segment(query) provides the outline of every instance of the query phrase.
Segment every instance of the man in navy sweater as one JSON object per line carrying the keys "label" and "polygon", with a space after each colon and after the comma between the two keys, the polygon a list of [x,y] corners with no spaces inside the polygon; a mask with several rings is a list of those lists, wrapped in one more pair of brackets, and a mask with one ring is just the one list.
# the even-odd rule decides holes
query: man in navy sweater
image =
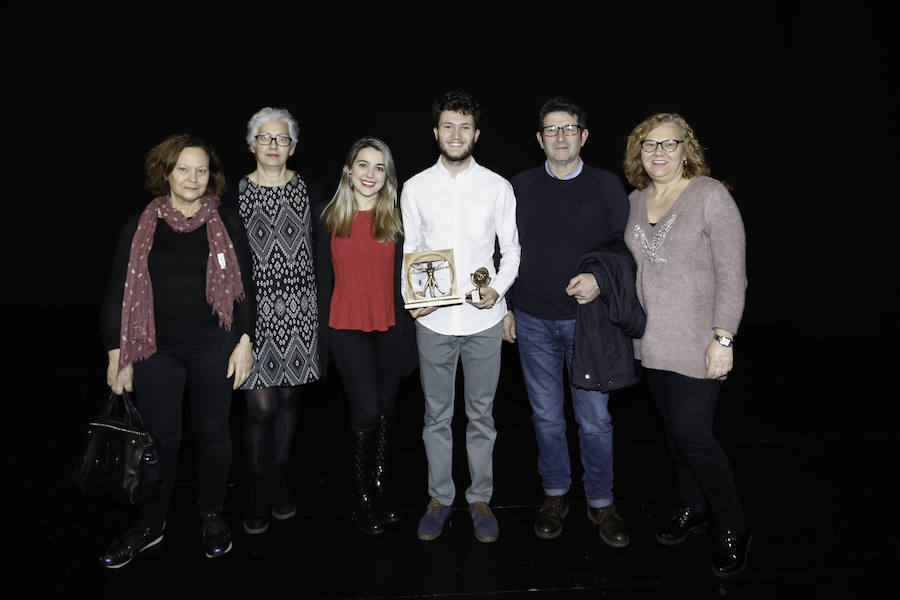
{"label": "man in navy sweater", "polygon": [[[512,308],[504,318],[504,339],[518,344],[523,375],[533,413],[532,418],[539,451],[538,468],[546,497],[533,526],[539,538],[550,539],[560,536],[569,507],[571,476],[564,410],[563,364],[571,372],[577,305],[592,302],[600,293],[594,275],[576,271],[582,256],[600,244],[622,238],[630,204],[620,178],[608,171],[586,165],[579,155],[588,138],[585,112],[564,97],[547,100],[540,111],[537,139],[547,158],[544,164],[519,173],[511,180],[517,201],[516,217],[521,249],[520,273],[511,291]],[[627,527],[615,508],[613,497],[613,452],[612,429],[606,393],[570,386],[575,417],[577,422],[588,517],[599,526],[600,537],[610,546],[623,547],[630,543]]]}

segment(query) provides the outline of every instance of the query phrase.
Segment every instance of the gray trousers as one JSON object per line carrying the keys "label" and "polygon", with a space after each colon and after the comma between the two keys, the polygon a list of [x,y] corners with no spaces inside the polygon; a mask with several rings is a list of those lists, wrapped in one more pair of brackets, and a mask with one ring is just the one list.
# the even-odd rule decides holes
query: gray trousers
{"label": "gray trousers", "polygon": [[456,491],[452,476],[453,443],[451,425],[454,413],[456,373],[458,361],[462,362],[466,418],[466,450],[471,483],[465,494],[468,503],[490,501],[493,490],[492,454],[496,435],[492,413],[493,402],[499,377],[502,339],[502,321],[488,329],[471,335],[457,336],[440,334],[416,323],[420,377],[425,399],[423,438],[428,465],[428,489],[430,496],[446,506],[453,505]]}

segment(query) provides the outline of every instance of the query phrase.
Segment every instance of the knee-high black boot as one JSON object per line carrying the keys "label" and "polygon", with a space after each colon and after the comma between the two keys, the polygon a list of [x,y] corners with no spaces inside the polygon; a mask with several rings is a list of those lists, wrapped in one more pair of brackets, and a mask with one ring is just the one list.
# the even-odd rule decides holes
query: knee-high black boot
{"label": "knee-high black boot", "polygon": [[376,513],[372,497],[372,476],[375,435],[374,431],[365,432],[352,430],[350,436],[350,460],[352,492],[352,515],[362,533],[371,534],[379,534],[383,532],[382,524]]}
{"label": "knee-high black boot", "polygon": [[376,432],[374,472],[373,477],[373,489],[376,511],[382,522],[393,523],[400,521],[400,513],[390,492],[389,476],[392,454],[395,416],[379,415]]}

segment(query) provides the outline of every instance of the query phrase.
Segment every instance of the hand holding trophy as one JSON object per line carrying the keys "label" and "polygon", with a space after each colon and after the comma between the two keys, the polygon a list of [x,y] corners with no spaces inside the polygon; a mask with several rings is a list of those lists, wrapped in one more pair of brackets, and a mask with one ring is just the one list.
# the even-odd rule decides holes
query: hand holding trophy
{"label": "hand holding trophy", "polygon": [[480,267],[473,273],[470,276],[472,283],[476,286],[475,289],[470,292],[471,301],[474,303],[480,301],[481,297],[481,293],[480,289],[487,286],[492,281],[488,270],[484,267]]}

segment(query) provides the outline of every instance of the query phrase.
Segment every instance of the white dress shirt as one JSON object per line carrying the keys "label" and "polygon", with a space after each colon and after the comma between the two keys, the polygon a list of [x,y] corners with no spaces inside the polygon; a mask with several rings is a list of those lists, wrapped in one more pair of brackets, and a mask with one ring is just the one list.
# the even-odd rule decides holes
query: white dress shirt
{"label": "white dress shirt", "polygon": [[[487,287],[495,289],[501,297],[492,308],[478,309],[467,303],[443,306],[417,320],[424,326],[443,335],[468,335],[484,331],[502,320],[507,311],[504,295],[516,278],[521,258],[516,221],[516,202],[512,186],[505,178],[478,164],[471,156],[468,168],[453,177],[439,159],[435,165],[413,176],[403,185],[400,202],[404,228],[404,253],[449,249],[454,251],[459,294],[464,294],[475,287],[470,281],[470,274],[480,267],[487,268],[492,279]],[[501,258],[498,272],[494,264],[495,240],[499,240]],[[405,296],[405,282],[401,276],[401,287]]]}

